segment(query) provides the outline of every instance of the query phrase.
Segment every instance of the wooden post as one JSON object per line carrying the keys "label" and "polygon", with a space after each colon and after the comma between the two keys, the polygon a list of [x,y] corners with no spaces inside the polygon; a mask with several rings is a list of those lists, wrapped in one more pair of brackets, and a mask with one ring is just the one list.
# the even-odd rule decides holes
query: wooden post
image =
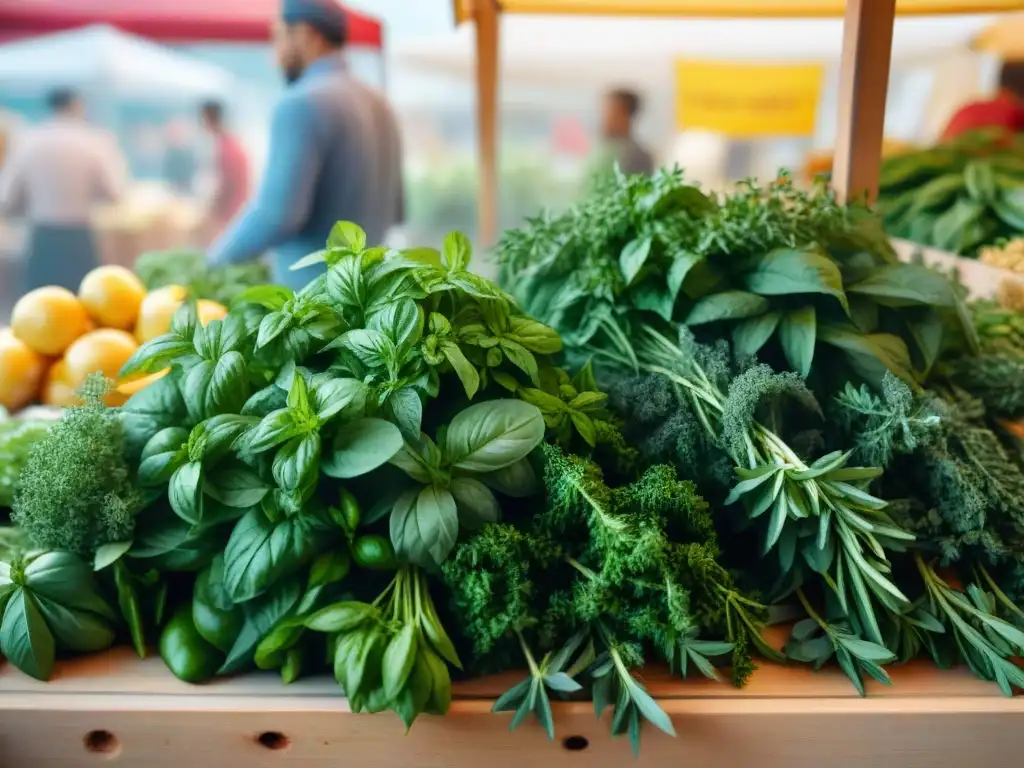
{"label": "wooden post", "polygon": [[496,0],[479,0],[475,3],[476,77],[478,120],[478,177],[479,181],[478,198],[478,234],[479,244],[486,247],[492,246],[497,236],[498,210],[498,116],[499,110],[498,87],[499,63],[499,13]]}
{"label": "wooden post", "polygon": [[833,174],[833,185],[840,199],[844,201],[865,197],[872,202],[877,195],[884,131],[885,108],[890,67],[895,10],[895,0],[847,0],[845,17],[839,88],[839,110]]}

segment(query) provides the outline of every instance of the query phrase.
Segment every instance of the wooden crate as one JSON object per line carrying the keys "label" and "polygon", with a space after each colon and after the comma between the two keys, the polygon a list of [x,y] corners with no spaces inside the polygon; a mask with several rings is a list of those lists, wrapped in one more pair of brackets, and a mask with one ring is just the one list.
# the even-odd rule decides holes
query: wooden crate
{"label": "wooden crate", "polygon": [[253,674],[196,688],[173,679],[157,658],[141,661],[122,649],[60,665],[51,683],[38,683],[7,666],[0,670],[0,767],[5,768],[54,768],[110,764],[134,768],[256,768],[279,766],[351,766],[355,768],[454,768],[465,767],[522,768],[527,765],[604,767],[649,766],[796,768],[1007,768],[1018,765],[1024,745],[1024,697],[1004,698],[995,686],[976,680],[965,669],[942,672],[925,663],[893,668],[893,687],[870,684],[868,698],[860,699],[839,672],[764,666],[743,690],[705,680],[680,681],[659,670],[644,680],[674,721],[678,739],[645,728],[640,758],[634,759],[625,740],[610,740],[607,722],[597,722],[589,702],[555,704],[557,739],[554,743],[531,721],[512,734],[508,731],[509,716],[489,713],[493,699],[513,678],[482,679],[458,685],[449,717],[422,717],[407,735],[394,715],[352,715],[331,679],[310,679],[284,688],[275,675]]}

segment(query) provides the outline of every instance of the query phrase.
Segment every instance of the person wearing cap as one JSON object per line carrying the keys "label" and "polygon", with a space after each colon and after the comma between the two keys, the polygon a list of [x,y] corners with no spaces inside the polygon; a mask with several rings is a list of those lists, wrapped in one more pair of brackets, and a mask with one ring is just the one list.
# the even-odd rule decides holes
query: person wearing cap
{"label": "person wearing cap", "polygon": [[397,119],[382,95],[357,80],[349,73],[343,54],[347,30],[345,11],[333,0],[284,0],[280,19],[275,31],[275,53],[288,85],[272,116],[267,166],[257,194],[210,249],[207,260],[214,266],[251,260],[271,251],[271,276],[276,283],[298,289],[324,268],[320,265],[292,272],[289,267],[302,257],[323,248],[333,225],[340,220],[355,222],[366,231],[368,243],[382,244],[390,229],[402,223],[404,215],[404,197],[401,173],[401,150]]}

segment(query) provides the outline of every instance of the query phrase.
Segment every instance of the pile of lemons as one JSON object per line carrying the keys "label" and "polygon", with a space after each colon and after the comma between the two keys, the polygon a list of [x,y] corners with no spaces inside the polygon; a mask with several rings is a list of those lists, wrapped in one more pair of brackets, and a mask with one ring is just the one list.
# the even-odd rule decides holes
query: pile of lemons
{"label": "pile of lemons", "polygon": [[[46,286],[25,294],[14,307],[9,328],[0,328],[0,405],[13,412],[35,402],[55,406],[70,406],[80,402],[75,392],[92,372],[100,372],[115,382],[115,388],[107,397],[107,404],[115,407],[163,373],[126,380],[118,377],[121,367],[141,344],[169,331],[172,315],[185,299],[188,291],[182,286],[172,285],[148,292],[135,274],[122,266],[106,265],[92,270],[83,279],[77,295],[62,287]],[[200,299],[196,302],[199,319],[203,324],[226,315],[226,308],[215,302]]]}

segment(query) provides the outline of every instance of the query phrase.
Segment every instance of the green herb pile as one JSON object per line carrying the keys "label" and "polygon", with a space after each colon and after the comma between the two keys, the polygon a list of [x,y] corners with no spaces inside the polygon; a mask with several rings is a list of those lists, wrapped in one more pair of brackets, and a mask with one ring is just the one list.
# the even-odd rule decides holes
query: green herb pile
{"label": "green herb pile", "polygon": [[170,285],[180,285],[186,287],[193,296],[212,300],[228,305],[242,292],[248,288],[266,283],[269,278],[269,270],[263,262],[258,261],[212,268],[207,265],[205,254],[200,252],[172,250],[148,252],[140,256],[134,264],[134,270],[149,291]]}
{"label": "green herb pile", "polygon": [[[514,670],[525,674],[493,706],[516,726],[533,719],[554,738],[556,700],[587,698],[638,751],[644,729],[675,730],[642,681],[645,663],[743,685],[761,659],[819,667],[834,661],[863,694],[867,677],[889,683],[886,665],[928,654],[943,666],[961,662],[1008,692],[1024,680],[1011,658],[1024,654],[1024,481],[1022,440],[1011,426],[1024,412],[1020,318],[988,304],[966,305],[961,285],[921,265],[898,262],[871,210],[841,206],[825,191],[800,192],[784,181],[712,198],[671,171],[648,178],[611,174],[593,195],[563,215],[541,215],[501,240],[502,287],[472,273],[467,238],[450,234],[441,250],[372,248],[355,225],[338,223],[325,248],[295,266],[324,263],[325,271],[301,290],[259,285],[237,294],[226,318],[201,326],[192,302],[177,310],[169,333],[141,346],[122,373],[170,371],[115,410],[101,407],[102,380],[91,381],[86,405],[70,412],[29,456],[13,506],[26,546],[0,566],[1,650],[21,669],[45,679],[57,653],[98,648],[123,637],[143,656],[154,644],[175,676],[194,683],[255,668],[278,671],[284,682],[330,670],[356,712],[394,711],[404,723],[449,710],[453,678]],[[766,624],[790,620],[790,639],[780,650],[763,639]]]}
{"label": "green herb pile", "polygon": [[50,424],[46,421],[24,420],[11,417],[0,408],[0,514],[4,514],[11,507],[15,493],[19,486],[21,472],[28,459],[31,448],[44,436]]}
{"label": "green herb pile", "polygon": [[1020,353],[992,345],[992,321],[965,304],[959,286],[924,266],[897,262],[869,210],[838,205],[826,191],[799,192],[784,181],[762,188],[749,184],[719,199],[706,195],[671,171],[650,178],[617,176],[568,214],[539,217],[504,237],[499,248],[505,285],[532,315],[551,324],[564,337],[569,361],[593,360],[598,382],[611,393],[611,411],[623,420],[625,440],[640,451],[641,463],[671,462],[713,506],[724,566],[741,563],[739,586],[760,595],[797,621],[784,651],[786,658],[818,667],[834,658],[862,693],[866,676],[888,683],[884,664],[928,653],[942,666],[960,660],[1007,691],[1024,677],[1008,659],[1024,651],[1019,619],[1021,503],[1024,479],[1020,454],[1000,424],[1022,414]]}
{"label": "green herb pile", "polygon": [[[103,380],[92,380],[87,405],[70,410],[29,457],[14,513],[30,544],[80,570],[91,562],[97,577],[64,584],[67,598],[108,621],[94,603],[96,593],[121,609],[117,628],[142,656],[154,643],[173,674],[192,683],[249,669],[279,670],[284,681],[331,669],[355,712],[395,711],[408,726],[422,713],[442,714],[449,708],[452,676],[524,668],[531,676],[500,699],[497,710],[515,709],[514,725],[532,713],[553,736],[550,699],[589,689],[600,711],[613,709],[612,729],[638,746],[644,721],[672,734],[671,722],[646,691],[635,672],[647,660],[665,661],[678,671],[717,677],[716,663],[727,662],[738,682],[750,673],[767,611],[722,563],[711,508],[671,465],[640,466],[587,366],[571,377],[552,362],[563,346],[555,331],[524,314],[507,292],[469,271],[470,247],[463,235],[449,235],[442,250],[368,248],[361,229],[339,223],[325,249],[297,266],[326,261],[326,272],[297,293],[275,286],[253,287],[237,296],[226,318],[201,326],[192,303],[177,311],[169,333],[141,346],[122,374],[172,370],[117,409],[102,408]],[[35,645],[36,629],[16,612],[11,661],[32,675],[48,677],[54,655]],[[3,594],[30,594],[34,582],[18,575]],[[12,560],[11,573],[30,574],[22,559]]]}
{"label": "green herb pile", "polygon": [[1024,155],[1019,144],[988,132],[965,134],[956,140],[923,150],[898,155],[884,161],[880,179],[879,207],[884,216],[887,231],[894,236],[965,256],[976,257],[980,249],[1020,235],[1024,230]]}

